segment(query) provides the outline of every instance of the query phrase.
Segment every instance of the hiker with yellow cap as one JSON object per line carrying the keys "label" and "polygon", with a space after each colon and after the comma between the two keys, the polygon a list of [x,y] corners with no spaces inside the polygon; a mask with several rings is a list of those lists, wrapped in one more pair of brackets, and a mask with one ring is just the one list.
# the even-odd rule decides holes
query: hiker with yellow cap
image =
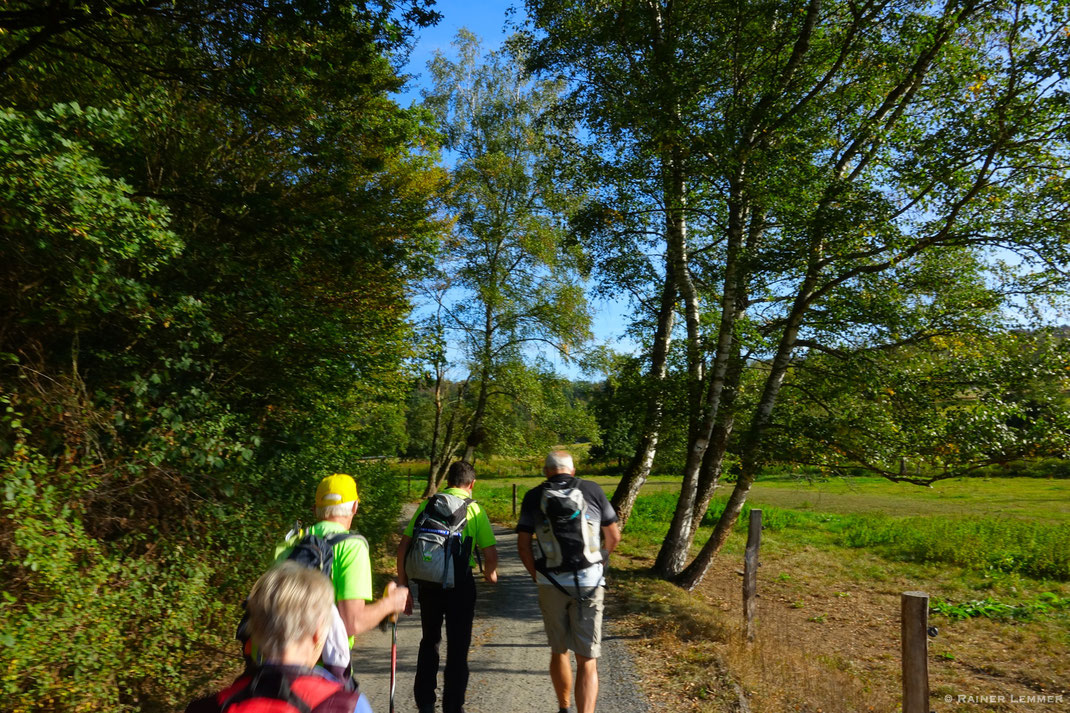
{"label": "hiker with yellow cap", "polygon": [[[390,582],[382,599],[373,602],[372,575],[368,543],[363,537],[349,531],[360,503],[354,478],[346,474],[334,474],[321,480],[316,490],[315,509],[316,523],[309,528],[295,528],[276,549],[276,563],[292,558],[319,569],[329,576],[333,584],[338,617],[344,627],[345,638],[334,646],[328,645],[323,662],[329,664],[328,658],[338,655],[348,663],[354,637],[377,626],[385,618],[403,613],[409,590]],[[344,647],[344,651],[333,650]]]}

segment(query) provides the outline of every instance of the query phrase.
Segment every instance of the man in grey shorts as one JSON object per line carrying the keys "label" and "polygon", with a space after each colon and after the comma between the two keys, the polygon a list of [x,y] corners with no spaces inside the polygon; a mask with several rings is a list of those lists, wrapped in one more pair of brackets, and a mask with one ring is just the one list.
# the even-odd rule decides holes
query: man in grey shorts
{"label": "man in grey shorts", "polygon": [[573,678],[568,653],[570,649],[576,654],[577,667],[575,695],[578,713],[594,713],[598,690],[597,660],[599,656],[604,593],[604,561],[620,541],[618,518],[601,487],[594,483],[576,478],[573,460],[568,453],[557,451],[547,455],[543,471],[547,479],[526,494],[522,502],[517,526],[519,555],[526,569],[538,585],[539,602],[551,650],[550,673],[561,713],[568,711]]}

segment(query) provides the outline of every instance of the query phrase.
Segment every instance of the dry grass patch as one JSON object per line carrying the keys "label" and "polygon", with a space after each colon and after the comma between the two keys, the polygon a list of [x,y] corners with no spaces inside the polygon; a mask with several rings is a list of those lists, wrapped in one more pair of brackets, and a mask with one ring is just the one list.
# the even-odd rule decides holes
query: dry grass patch
{"label": "dry grass patch", "polygon": [[757,642],[745,643],[740,634],[740,620],[732,606],[702,589],[691,594],[634,569],[618,577],[614,585],[613,614],[616,622],[635,638],[637,666],[654,703],[664,711],[698,711],[704,713],[739,711],[741,696],[754,713],[791,711],[829,713],[895,709],[895,700],[867,686],[847,657],[826,655],[818,648],[804,645],[791,619],[762,614],[762,637]]}
{"label": "dry grass patch", "polygon": [[[961,569],[890,562],[859,549],[796,547],[776,541],[788,533],[768,533],[759,574],[759,632],[751,663],[745,657],[727,658],[731,671],[757,692],[756,701],[765,695],[771,705],[754,708],[758,710],[895,711],[900,705],[900,596],[903,591],[921,589],[933,595],[960,599],[977,595],[964,581]],[[941,631],[930,643],[931,708],[942,712],[1031,711],[1051,713],[1051,703],[1028,703],[1028,695],[1061,695],[1070,702],[1070,627],[1065,614],[1026,621],[996,621],[985,619],[954,621],[935,615],[930,621]],[[735,632],[740,628],[742,609],[738,557],[720,556],[698,590],[723,611]],[[1065,585],[1016,579],[1017,584],[1000,583],[996,592],[1025,594],[1024,588],[1051,587],[1065,594]],[[982,705],[957,702],[958,695],[977,695],[1003,694],[1006,701]],[[836,685],[811,684],[811,679],[825,676]],[[867,574],[879,568],[882,576],[870,579]],[[763,694],[761,685],[771,682],[771,692]]]}
{"label": "dry grass patch", "polygon": [[[619,569],[612,587],[613,616],[634,636],[638,669],[654,702],[664,711],[726,712],[739,710],[736,686],[743,690],[753,713],[868,711],[891,712],[900,708],[900,592],[917,589],[957,601],[989,594],[999,597],[1028,596],[1047,588],[1067,596],[1067,585],[1013,577],[997,580],[982,594],[975,577],[953,567],[892,562],[863,550],[798,544],[785,532],[766,533],[759,576],[758,640],[749,644],[742,641],[741,536],[735,534],[696,592],[688,593],[644,573],[652,561],[635,553],[614,560]],[[1065,613],[1029,621],[951,620],[935,615],[931,621],[941,630],[930,646],[931,709],[942,713],[1025,712],[1046,713],[1070,703],[1070,623]],[[981,696],[1002,694],[1006,700],[982,704],[956,701],[959,695]],[[1028,701],[1028,695],[1062,695],[1063,705]]]}

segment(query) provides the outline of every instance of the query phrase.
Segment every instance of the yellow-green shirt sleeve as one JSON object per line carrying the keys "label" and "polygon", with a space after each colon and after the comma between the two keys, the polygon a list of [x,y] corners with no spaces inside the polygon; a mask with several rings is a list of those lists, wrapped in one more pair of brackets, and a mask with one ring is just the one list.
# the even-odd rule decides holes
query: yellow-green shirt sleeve
{"label": "yellow-green shirt sleeve", "polygon": [[336,601],[351,599],[362,599],[370,602],[373,598],[371,565],[367,542],[361,537],[352,537],[336,545],[332,570]]}
{"label": "yellow-green shirt sleeve", "polygon": [[477,546],[482,549],[496,545],[496,539],[489,518],[484,510],[480,507],[478,503],[473,503],[469,508],[469,517],[468,521],[469,531],[469,535],[474,541]]}

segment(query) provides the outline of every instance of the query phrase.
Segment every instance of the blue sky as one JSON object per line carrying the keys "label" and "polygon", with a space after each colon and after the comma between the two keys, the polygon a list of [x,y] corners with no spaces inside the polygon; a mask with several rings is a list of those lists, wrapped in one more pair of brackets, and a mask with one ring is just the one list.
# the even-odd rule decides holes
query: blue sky
{"label": "blue sky", "polygon": [[409,59],[407,72],[416,76],[406,91],[398,95],[398,102],[404,106],[420,99],[420,90],[427,75],[426,65],[436,50],[449,54],[451,50],[450,43],[463,26],[482,38],[485,49],[494,49],[506,36],[504,29],[509,3],[481,0],[471,0],[467,2],[455,0],[438,0],[434,8],[443,15],[443,19],[434,27],[426,28],[418,33],[417,43]]}
{"label": "blue sky", "polygon": [[[395,97],[403,107],[420,100],[420,91],[428,79],[426,65],[436,51],[452,54],[451,42],[461,27],[467,28],[481,38],[485,49],[495,49],[506,37],[505,25],[508,15],[509,3],[484,0],[439,0],[435,8],[444,16],[438,25],[420,31],[405,71],[414,76],[404,91]],[[636,345],[624,336],[624,326],[630,309],[627,298],[612,301],[598,300],[592,301],[593,331],[596,343],[607,344],[617,351],[633,351]],[[566,365],[555,353],[543,352],[559,372],[572,378],[600,378],[597,374],[584,375],[573,365]],[[520,6],[511,19],[515,25],[523,16],[523,10]]]}

